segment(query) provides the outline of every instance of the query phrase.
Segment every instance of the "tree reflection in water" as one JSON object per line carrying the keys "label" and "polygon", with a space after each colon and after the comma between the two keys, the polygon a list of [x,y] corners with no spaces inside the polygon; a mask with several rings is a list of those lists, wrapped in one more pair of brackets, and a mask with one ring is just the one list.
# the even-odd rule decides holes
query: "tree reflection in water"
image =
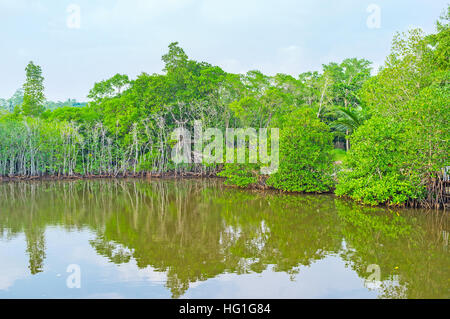
{"label": "tree reflection in water", "polygon": [[299,275],[300,267],[307,266],[330,255],[339,256],[362,278],[368,277],[367,267],[372,264],[379,265],[381,272],[380,296],[391,298],[448,298],[449,258],[444,234],[448,232],[448,216],[442,213],[407,210],[390,211],[386,209],[362,207],[327,195],[296,195],[271,192],[256,192],[224,188],[221,180],[95,180],[66,182],[16,182],[0,184],[0,234],[5,241],[25,233],[31,274],[42,272],[45,261],[45,229],[51,225],[70,230],[90,229],[96,233],[96,238],[90,242],[96,252],[117,265],[135,260],[139,268],[153,267],[156,271],[167,272],[167,287],[175,298],[183,295],[192,283],[209,279],[225,273],[260,273],[269,268],[275,271],[289,273],[292,279]]}

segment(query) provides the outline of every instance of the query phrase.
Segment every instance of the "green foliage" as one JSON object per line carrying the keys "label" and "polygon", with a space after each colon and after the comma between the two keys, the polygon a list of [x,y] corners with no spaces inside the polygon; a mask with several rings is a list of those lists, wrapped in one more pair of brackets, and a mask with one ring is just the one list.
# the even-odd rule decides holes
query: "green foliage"
{"label": "green foliage", "polygon": [[47,174],[73,174],[76,169],[76,160],[78,153],[77,147],[82,141],[82,137],[77,133],[76,128],[73,124],[62,122],[56,122],[48,123],[36,118],[7,117],[0,120],[0,175],[7,175],[11,176],[18,175],[24,176],[29,175],[33,176]]}
{"label": "green foliage", "polygon": [[101,119],[100,115],[92,108],[84,107],[78,107],[64,106],[56,108],[52,111],[48,110],[42,113],[41,118],[50,121],[63,121],[81,123],[90,123],[99,122]]}
{"label": "green foliage", "polygon": [[417,176],[413,175],[400,174],[402,167],[413,157],[415,152],[408,145],[408,131],[404,122],[398,122],[384,117],[373,117],[354,134],[351,140],[353,146],[346,157],[345,164],[347,169],[342,171],[339,177],[339,182],[336,188],[336,194],[340,196],[345,195],[367,204],[376,205],[383,203],[398,205],[404,203],[410,198],[419,198],[423,193],[423,188],[419,187]]}
{"label": "green foliage", "polygon": [[344,132],[346,131],[351,134],[359,128],[364,122],[367,118],[365,111],[362,107],[358,106],[357,107],[351,108],[338,107],[334,110],[337,119],[331,123],[331,126],[337,129],[338,132]]}
{"label": "green foliage", "polygon": [[26,81],[23,87],[24,89],[24,94],[22,108],[22,114],[32,116],[37,116],[41,114],[44,110],[44,105],[45,100],[44,91],[44,86],[43,84],[44,78],[42,75],[42,70],[40,66],[36,65],[31,61],[26,68]]}
{"label": "green foliage", "polygon": [[447,6],[447,10],[439,19],[436,24],[437,33],[429,35],[427,39],[429,43],[434,49],[433,59],[433,63],[443,70],[448,70],[450,66],[450,16],[450,6]]}
{"label": "green foliage", "polygon": [[222,171],[218,173],[218,176],[226,178],[225,184],[235,186],[242,188],[247,188],[254,185],[258,183],[260,173],[259,172],[259,165],[255,164],[239,164],[226,164],[225,165]]}
{"label": "green foliage", "polygon": [[346,154],[345,150],[341,149],[337,148],[339,149],[333,149],[332,151],[332,155],[333,161],[340,161],[340,162],[344,161],[345,158],[347,153]]}
{"label": "green foliage", "polygon": [[87,103],[81,102],[81,103],[76,101],[75,99],[67,99],[67,100],[63,102],[59,101],[57,102],[51,101],[47,101],[45,102],[45,106],[46,110],[53,110],[64,107],[84,107],[88,104]]}
{"label": "green foliage", "polygon": [[24,94],[23,90],[24,89],[20,88],[15,91],[15,92],[11,98],[7,99],[0,99],[0,109],[3,109],[4,111],[13,112],[15,108],[20,108],[23,102]]}
{"label": "green foliage", "polygon": [[271,176],[267,181],[268,185],[284,191],[307,192],[325,192],[330,190],[333,184],[331,179],[332,167],[332,136],[327,125],[318,120],[313,111],[307,108],[303,108],[286,116],[287,117],[284,121],[285,125],[281,130],[280,141],[280,166],[277,172]]}
{"label": "green foliage", "polygon": [[89,91],[88,98],[98,101],[108,97],[110,98],[121,94],[122,90],[130,83],[129,79],[127,75],[116,74],[111,78],[107,80],[95,83],[94,88]]}
{"label": "green foliage", "polygon": [[427,197],[429,183],[439,175],[442,168],[449,165],[450,135],[448,121],[450,114],[448,74],[448,66],[441,56],[441,51],[436,49],[447,37],[441,33],[448,33],[448,27],[441,27],[437,35],[424,37],[420,30],[412,30],[407,34],[399,34],[394,38],[392,52],[387,59],[386,64],[379,74],[368,81],[364,86],[361,94],[369,112],[372,117],[356,131],[351,139],[352,148],[347,157],[346,169],[340,174],[336,194],[349,197],[370,205],[386,204],[391,205],[403,205],[412,200],[420,201]]}

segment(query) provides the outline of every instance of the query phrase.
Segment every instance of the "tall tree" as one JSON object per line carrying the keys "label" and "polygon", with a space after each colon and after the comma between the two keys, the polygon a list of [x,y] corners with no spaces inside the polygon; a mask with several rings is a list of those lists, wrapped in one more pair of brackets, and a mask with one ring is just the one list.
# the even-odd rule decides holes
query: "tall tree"
{"label": "tall tree", "polygon": [[44,78],[42,75],[42,70],[40,66],[36,65],[31,61],[26,68],[26,81],[23,87],[24,89],[24,98],[22,106],[22,112],[24,115],[37,116],[41,114],[45,109],[44,104],[45,100],[44,91],[44,86],[43,84]]}
{"label": "tall tree", "polygon": [[[362,59],[353,58],[345,59],[341,64],[333,63],[323,66],[324,70],[324,76],[331,78],[330,82],[329,93],[331,99],[327,102],[331,104],[330,112],[336,116],[339,123],[335,123],[335,128],[340,129],[344,129],[346,138],[346,150],[348,151],[350,147],[349,139],[350,135],[355,128],[362,123],[364,117],[361,111],[360,100],[358,94],[364,83],[370,78],[371,64],[368,60]],[[355,127],[349,128],[347,124],[350,124]],[[323,108],[325,106],[320,106],[319,110]],[[355,122],[356,117],[359,119]]]}

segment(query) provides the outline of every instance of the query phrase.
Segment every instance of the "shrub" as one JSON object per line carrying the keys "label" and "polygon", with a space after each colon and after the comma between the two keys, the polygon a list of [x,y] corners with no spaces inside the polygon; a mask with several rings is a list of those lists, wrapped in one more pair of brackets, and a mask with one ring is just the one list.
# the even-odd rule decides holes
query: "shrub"
{"label": "shrub", "polygon": [[267,184],[279,190],[295,192],[325,192],[330,190],[333,185],[331,176],[332,170],[332,135],[328,126],[320,121],[311,109],[302,108],[286,116],[283,122],[283,127],[280,133],[280,165],[278,171],[267,180]]}
{"label": "shrub", "polygon": [[384,117],[373,117],[355,132],[351,140],[353,146],[344,162],[345,169],[338,176],[338,184],[335,191],[338,196],[346,196],[366,204],[375,205],[383,203],[394,205],[401,205],[411,198],[420,198],[423,194],[423,187],[419,187],[420,181],[415,173],[406,169],[409,161],[414,155],[414,150],[411,145],[406,123],[397,121]]}
{"label": "shrub", "polygon": [[257,164],[225,164],[224,169],[218,173],[218,176],[226,178],[225,185],[232,185],[237,186],[241,188],[247,188],[257,183],[259,178],[259,168]]}

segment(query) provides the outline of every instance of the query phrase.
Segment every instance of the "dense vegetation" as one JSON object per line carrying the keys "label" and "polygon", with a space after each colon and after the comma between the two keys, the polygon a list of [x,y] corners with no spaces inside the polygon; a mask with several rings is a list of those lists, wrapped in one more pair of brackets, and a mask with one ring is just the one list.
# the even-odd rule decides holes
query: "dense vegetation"
{"label": "dense vegetation", "polygon": [[368,204],[388,203],[398,205],[409,201],[414,204],[426,198],[429,204],[436,205],[442,202],[441,186],[442,168],[449,166],[450,134],[448,120],[450,116],[449,82],[450,77],[449,62],[450,29],[448,23],[450,17],[447,13],[446,24],[438,23],[438,33],[426,37],[418,30],[413,30],[405,35],[397,35],[394,40],[392,53],[387,59],[385,67],[374,77],[367,81],[360,92],[370,118],[354,133],[350,140],[353,145],[347,156],[346,165],[349,169],[342,171],[336,191],[337,195],[345,195]]}
{"label": "dense vegetation", "polygon": [[[295,77],[283,73],[268,77],[257,70],[242,74],[228,74],[217,66],[191,60],[177,43],[170,44],[168,53],[161,58],[165,64],[164,74],[141,74],[135,80],[120,74],[95,84],[88,96],[92,101],[86,106],[70,100],[62,105],[45,102],[43,79],[40,67],[30,62],[26,69],[26,83],[9,101],[0,100],[0,176],[42,176],[47,175],[70,176],[160,174],[218,174],[227,178],[227,183],[244,187],[263,185],[286,191],[327,192],[336,187],[336,193],[372,205],[382,204],[397,205],[441,202],[436,186],[443,167],[449,165],[449,42],[449,12],[437,24],[437,33],[426,36],[417,30],[395,36],[392,51],[377,76],[371,76],[370,61],[353,58],[323,66],[322,72],[307,72]],[[195,120],[201,120],[204,126],[224,130],[231,127],[280,128],[280,166],[278,172],[269,177],[259,173],[260,162],[239,165],[198,163],[176,164],[170,159],[174,143],[169,134],[178,126],[193,131]],[[333,146],[348,151],[336,179],[334,172],[338,169],[333,163]]]}
{"label": "dense vegetation", "polygon": [[[268,185],[272,186],[277,189],[288,191],[307,192],[324,192],[329,190],[333,184],[331,176],[332,170],[332,160],[331,156],[332,144],[332,135],[327,125],[316,118],[310,109],[301,109],[297,111],[289,114],[289,118],[283,121],[285,123],[281,133],[280,142],[280,166],[278,171],[272,175],[267,181]],[[301,152],[297,151],[300,148]]]}

